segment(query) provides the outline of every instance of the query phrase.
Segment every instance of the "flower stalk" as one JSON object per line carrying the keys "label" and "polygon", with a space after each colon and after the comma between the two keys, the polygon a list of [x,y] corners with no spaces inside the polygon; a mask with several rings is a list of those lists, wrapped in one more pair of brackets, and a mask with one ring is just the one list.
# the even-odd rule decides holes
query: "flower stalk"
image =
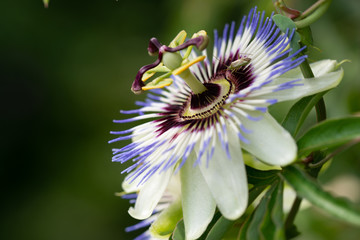
{"label": "flower stalk", "polygon": [[[321,98],[315,106],[317,119],[317,122],[320,122],[326,119],[326,110],[325,103],[323,98]],[[314,78],[314,75],[308,62],[306,58],[300,65],[300,68],[304,77],[307,78]]]}
{"label": "flower stalk", "polygon": [[314,163],[309,163],[308,166],[310,168],[318,168],[322,166],[328,161],[341,152],[342,152],[356,144],[360,142],[360,138],[357,138],[340,147],[330,154],[318,162]]}
{"label": "flower stalk", "polygon": [[296,196],[296,197],[291,208],[289,213],[285,221],[285,227],[287,236],[288,235],[287,233],[292,227],[294,225],[294,221],[297,214],[300,208],[301,202],[302,202],[302,198],[298,196]]}
{"label": "flower stalk", "polygon": [[295,22],[297,28],[302,28],[306,27],[310,25],[319,19],[327,10],[331,3],[331,0],[320,0],[317,2],[309,8],[302,14],[299,17],[300,20],[296,21]]}

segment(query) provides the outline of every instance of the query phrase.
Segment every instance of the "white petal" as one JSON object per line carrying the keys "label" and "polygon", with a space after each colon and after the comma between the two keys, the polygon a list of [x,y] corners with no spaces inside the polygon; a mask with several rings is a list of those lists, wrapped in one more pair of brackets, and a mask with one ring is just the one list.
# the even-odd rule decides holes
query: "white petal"
{"label": "white petal", "polygon": [[[312,70],[315,77],[317,77],[333,71],[335,70],[338,64],[337,61],[328,59],[323,60],[319,61],[310,64],[310,66]],[[301,73],[300,67],[298,67],[296,68],[291,70],[287,72],[280,76],[280,78],[295,78],[293,79],[303,78],[302,71]]]}
{"label": "white petal", "polygon": [[181,185],[180,174],[173,174],[168,185],[166,189],[167,194],[168,193],[176,199],[181,197]]}
{"label": "white petal", "polygon": [[215,212],[216,204],[202,175],[198,166],[192,166],[195,161],[196,157],[195,153],[192,153],[180,171],[181,179],[182,202],[183,210],[183,214],[185,229],[185,235],[187,240],[194,239],[198,239],[206,229],[208,225],[212,219]]}
{"label": "white petal", "polygon": [[139,191],[141,188],[142,187],[138,185],[138,181],[135,181],[131,182],[131,183],[125,180],[122,183],[122,190],[123,188],[124,192],[129,193],[133,193]]}
{"label": "white petal", "polygon": [[134,207],[131,207],[128,212],[133,217],[137,219],[145,219],[151,216],[152,213],[162,196],[169,182],[171,176],[174,170],[170,169],[165,172],[160,173],[156,173],[150,178],[144,184],[141,188]]}
{"label": "white petal", "polygon": [[244,126],[252,132],[243,134],[249,140],[248,144],[244,143],[242,146],[243,148],[264,162],[271,165],[278,165],[282,166],[287,165],[294,161],[297,155],[297,148],[296,144],[294,140],[291,136],[269,113],[264,113],[262,119],[258,121],[254,121],[244,118],[241,120],[244,121]]}
{"label": "white petal", "polygon": [[[343,69],[333,72],[317,77],[313,78],[301,79],[293,83],[297,85],[286,89],[281,90],[277,90],[257,96],[257,98],[262,99],[275,99],[280,102],[280,101],[284,101],[297,99],[324,91],[328,90],[337,86],[341,80],[343,76]],[[262,89],[260,91],[272,86],[279,84],[283,84],[283,83],[296,79],[284,78],[277,78],[272,85],[266,86]],[[256,94],[256,90],[252,93]],[[248,96],[251,97],[251,94]]]}
{"label": "white petal", "polygon": [[205,156],[202,157],[202,161],[199,167],[204,178],[208,185],[218,207],[223,216],[229,219],[234,220],[238,218],[243,214],[247,207],[248,199],[248,190],[246,174],[241,151],[240,143],[237,136],[231,131],[228,132],[229,142],[229,149],[232,159],[228,159],[227,155],[219,143],[215,148],[212,158],[207,165]]}
{"label": "white petal", "polygon": [[310,66],[315,77],[318,77],[334,71],[335,71],[338,65],[337,61],[328,59],[326,59],[324,60],[318,61],[310,64]]}

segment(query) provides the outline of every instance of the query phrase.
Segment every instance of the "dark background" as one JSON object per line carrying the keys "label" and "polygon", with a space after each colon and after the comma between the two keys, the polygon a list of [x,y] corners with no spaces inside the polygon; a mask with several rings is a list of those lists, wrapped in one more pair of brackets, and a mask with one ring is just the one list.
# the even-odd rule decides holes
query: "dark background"
{"label": "dark background", "polygon": [[[150,38],[156,36],[164,43],[168,42],[183,28],[190,34],[204,28],[211,37],[214,28],[222,29],[224,24],[234,20],[238,21],[255,5],[269,13],[274,10],[270,1],[211,0],[161,1],[138,0],[134,1],[97,0],[91,1],[67,1],[51,0],[48,10],[43,7],[41,0],[31,1],[2,0],[0,4],[0,32],[1,128],[1,208],[0,239],[68,240],[83,239],[130,239],[137,234],[126,234],[123,228],[136,222],[127,215],[128,203],[113,195],[121,190],[122,177],[120,173],[125,166],[111,162],[111,148],[123,146],[126,142],[109,145],[107,141],[111,139],[110,130],[126,129],[130,126],[113,124],[111,120],[120,118],[119,109],[134,109],[134,101],[145,97],[134,95],[129,89],[139,67],[154,61],[147,54],[147,43]],[[328,13],[312,26],[315,44],[321,51],[311,49],[310,60],[329,58],[340,60],[350,59],[351,63],[344,64],[345,76],[340,86],[326,96],[329,117],[342,117],[360,112],[360,32],[359,0],[334,1]],[[296,221],[304,234],[301,239],[357,239],[360,230],[311,209],[301,213]],[[324,183],[333,181],[338,176],[349,176],[359,182],[360,154],[358,145],[337,157],[321,178]],[[289,5],[303,10],[313,2],[309,1],[288,1]],[[285,104],[273,109],[274,113],[281,120]]]}

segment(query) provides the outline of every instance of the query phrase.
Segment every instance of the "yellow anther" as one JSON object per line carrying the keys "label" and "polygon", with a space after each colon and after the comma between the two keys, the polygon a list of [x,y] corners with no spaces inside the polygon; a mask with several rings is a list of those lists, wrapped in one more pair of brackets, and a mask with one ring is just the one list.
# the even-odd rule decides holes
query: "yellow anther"
{"label": "yellow anther", "polygon": [[150,83],[143,87],[142,86],[142,90],[146,91],[147,90],[162,88],[163,88],[172,84],[173,83],[173,79],[169,78],[164,78],[166,79],[162,79],[162,80],[155,83],[153,82],[155,81],[150,82]]}
{"label": "yellow anther", "polygon": [[115,196],[120,197],[124,196],[125,195],[129,193],[124,192],[115,192]]}
{"label": "yellow anther", "polygon": [[163,63],[160,63],[159,65],[145,72],[142,77],[142,81],[146,81],[150,78],[156,73],[161,72],[168,72],[170,71],[167,67],[163,66]]}
{"label": "yellow anther", "polygon": [[201,36],[207,36],[207,32],[205,30],[201,30],[198,32],[193,34],[192,38],[193,38]]}
{"label": "yellow anther", "polygon": [[155,73],[156,72],[150,72],[148,71],[144,73],[141,79],[143,82],[147,81],[148,79],[152,77]]}
{"label": "yellow anther", "polygon": [[196,58],[185,64],[178,68],[173,71],[174,76],[175,75],[179,75],[180,74],[191,66],[194,65],[194,64],[204,60],[207,57],[205,56],[200,56]]}
{"label": "yellow anther", "polygon": [[180,31],[177,35],[171,42],[169,45],[169,47],[173,48],[182,44],[185,40],[187,35],[186,31],[182,30],[183,31]]}
{"label": "yellow anther", "polygon": [[[195,38],[201,36],[205,36],[203,37],[207,36],[207,35],[206,31],[202,30],[198,32],[193,34],[192,38]],[[189,46],[184,54],[183,59],[187,59],[190,55],[193,48],[193,46]]]}

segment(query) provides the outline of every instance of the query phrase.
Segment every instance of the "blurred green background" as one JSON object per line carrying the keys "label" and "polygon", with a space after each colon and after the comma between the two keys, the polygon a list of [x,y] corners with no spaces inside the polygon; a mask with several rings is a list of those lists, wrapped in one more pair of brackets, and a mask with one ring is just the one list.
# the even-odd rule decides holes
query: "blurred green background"
{"label": "blurred green background", "polygon": [[[143,99],[145,96],[135,96],[129,89],[139,67],[155,60],[147,55],[148,40],[155,36],[164,43],[169,42],[183,28],[190,34],[204,28],[211,36],[214,28],[221,30],[226,22],[237,21],[255,5],[269,13],[274,10],[270,0],[207,0],[117,1],[113,0],[73,1],[52,0],[48,9],[44,8],[41,1],[23,1],[3,0],[0,4],[0,38],[1,120],[1,164],[0,173],[2,185],[0,239],[68,240],[83,239],[132,239],[136,234],[126,234],[123,228],[136,222],[127,215],[128,202],[113,195],[120,190],[123,177],[120,173],[125,166],[111,162],[111,148],[123,146],[125,142],[110,145],[106,142],[111,139],[110,130],[126,129],[130,126],[113,124],[111,120],[120,118],[119,109],[133,109],[135,100]],[[360,14],[360,2],[356,0],[341,1],[335,0],[327,14],[312,26],[315,44],[321,51],[311,50],[310,60],[329,58],[340,60],[350,59],[351,63],[344,64],[345,76],[340,86],[326,96],[329,117],[340,117],[360,112]],[[299,230],[305,234],[297,239],[358,239],[360,230],[326,216],[317,210],[310,209],[301,213],[297,219]],[[359,145],[337,157],[321,179],[325,184],[340,175],[350,176],[359,181],[360,163]],[[286,1],[289,5],[303,10],[314,1]],[[279,107],[273,111],[280,120],[283,113]]]}

